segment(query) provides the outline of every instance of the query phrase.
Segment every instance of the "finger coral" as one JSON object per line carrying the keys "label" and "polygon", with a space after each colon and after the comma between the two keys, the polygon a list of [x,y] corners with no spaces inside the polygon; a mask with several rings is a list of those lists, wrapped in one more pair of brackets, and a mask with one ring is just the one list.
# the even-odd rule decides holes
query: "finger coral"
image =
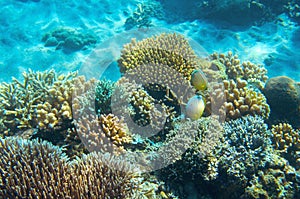
{"label": "finger coral", "polygon": [[77,199],[81,198],[86,199],[91,198],[95,199],[100,198],[129,198],[137,189],[139,181],[139,174],[138,170],[133,170],[130,165],[125,162],[107,154],[93,153],[86,155],[79,159],[69,161],[59,148],[47,142],[31,141],[19,139],[20,140],[8,138],[0,140],[1,151],[0,152],[2,159],[0,166],[0,174],[1,178],[0,183],[1,188],[0,193],[0,198],[72,198]]}
{"label": "finger coral", "polygon": [[274,147],[275,150],[279,151],[282,156],[288,160],[290,165],[294,166],[296,169],[300,169],[300,131],[298,130],[293,129],[293,128],[290,124],[286,123],[280,123],[276,125],[273,125],[271,130],[273,135],[272,139],[272,143]]}
{"label": "finger coral", "polygon": [[[226,115],[226,120],[235,119],[239,118],[246,115],[258,115],[267,118],[269,117],[270,109],[268,104],[267,104],[265,96],[261,93],[247,86],[248,83],[244,80],[238,79],[236,83],[233,79],[229,81],[224,79],[223,84],[216,85],[212,88],[213,90],[209,98],[207,103],[209,107],[220,107],[219,114],[222,115]],[[226,100],[222,106],[214,102],[222,102],[222,100],[216,100],[223,97],[224,94]]]}

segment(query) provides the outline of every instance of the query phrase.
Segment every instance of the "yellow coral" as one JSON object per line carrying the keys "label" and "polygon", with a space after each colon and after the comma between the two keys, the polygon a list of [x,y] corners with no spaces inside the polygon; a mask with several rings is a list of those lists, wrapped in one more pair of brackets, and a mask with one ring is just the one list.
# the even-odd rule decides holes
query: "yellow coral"
{"label": "yellow coral", "polygon": [[118,61],[122,73],[128,72],[128,70],[144,65],[151,67],[154,65],[160,65],[161,68],[167,66],[171,67],[184,76],[188,80],[190,80],[190,76],[193,71],[197,68],[196,55],[190,46],[188,41],[182,35],[174,33],[170,34],[163,33],[163,34],[148,38],[138,42],[134,39],[132,39],[131,43],[125,45],[120,58]]}
{"label": "yellow coral", "polygon": [[[227,120],[236,119],[248,114],[253,115],[259,115],[265,118],[269,117],[270,110],[269,106],[266,101],[266,99],[264,95],[252,89],[247,87],[247,82],[241,79],[237,79],[237,83],[233,80],[228,81],[224,79],[223,84],[217,84],[212,87],[211,96],[208,97],[207,107],[208,107],[206,111],[211,112],[211,108],[219,108],[219,116],[225,116]],[[224,103],[221,105],[217,104],[219,103]]]}

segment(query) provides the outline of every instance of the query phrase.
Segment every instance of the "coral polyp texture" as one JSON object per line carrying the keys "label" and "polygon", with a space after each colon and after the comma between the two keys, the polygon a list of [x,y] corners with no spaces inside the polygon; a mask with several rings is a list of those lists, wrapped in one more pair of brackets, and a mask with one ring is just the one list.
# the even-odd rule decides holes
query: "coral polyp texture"
{"label": "coral polyp texture", "polygon": [[1,151],[0,152],[2,159],[0,166],[1,176],[0,185],[1,183],[0,197],[5,198],[85,198],[129,198],[137,189],[139,175],[138,170],[134,170],[125,162],[107,154],[96,153],[92,153],[72,161],[68,160],[60,148],[53,145],[47,142],[31,141],[20,139],[13,139],[9,138],[0,140]]}
{"label": "coral polyp texture", "polygon": [[299,193],[300,189],[299,173],[291,166],[289,164],[285,159],[275,154],[271,154],[266,164],[266,169],[261,169],[254,175],[250,181],[249,185],[245,190],[247,198],[256,198],[254,199],[263,198],[276,198],[280,199],[289,198],[298,198],[300,197]]}
{"label": "coral polyp texture", "polygon": [[136,39],[132,39],[132,41],[124,46],[118,63],[121,68],[121,72],[124,73],[128,72],[131,69],[141,66],[145,66],[152,67],[152,65],[157,65],[161,67],[167,66],[172,68],[183,75],[187,80],[190,80],[190,74],[197,68],[196,55],[195,53],[189,44],[188,40],[183,36],[179,34],[175,33],[162,33],[162,34],[141,40],[142,41],[136,41]]}

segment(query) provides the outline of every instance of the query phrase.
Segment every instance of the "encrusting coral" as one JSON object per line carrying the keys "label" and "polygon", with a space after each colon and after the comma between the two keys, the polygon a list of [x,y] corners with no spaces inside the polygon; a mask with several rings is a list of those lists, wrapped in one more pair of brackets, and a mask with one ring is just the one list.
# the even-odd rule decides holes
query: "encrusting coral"
{"label": "encrusting coral", "polygon": [[7,198],[73,198],[77,199],[81,198],[85,199],[110,198],[129,198],[137,189],[140,180],[139,171],[134,169],[124,161],[118,159],[108,154],[94,153],[89,154],[75,160],[69,161],[59,147],[54,146],[50,143],[46,142],[24,140],[22,139],[6,138],[8,139],[0,139],[0,145],[2,150],[0,152],[2,160],[0,164],[0,174],[1,178],[0,182],[1,188],[0,193],[0,197]]}

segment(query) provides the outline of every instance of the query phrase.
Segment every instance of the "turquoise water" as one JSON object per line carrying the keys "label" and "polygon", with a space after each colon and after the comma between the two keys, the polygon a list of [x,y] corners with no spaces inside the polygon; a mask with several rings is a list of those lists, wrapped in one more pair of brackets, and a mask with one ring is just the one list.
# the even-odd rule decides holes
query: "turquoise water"
{"label": "turquoise water", "polygon": [[[300,0],[255,1],[237,0],[180,1],[174,0],[1,0],[0,5],[0,109],[0,152],[4,160],[0,165],[0,198],[192,198],[300,198]],[[138,170],[136,177],[129,177],[131,184],[121,175],[122,186],[115,182],[113,176],[121,176],[113,170],[121,168],[114,158],[127,163]],[[52,178],[43,173],[55,173],[61,165],[66,173]],[[81,182],[81,178],[92,179],[84,191],[73,187],[87,185]],[[94,164],[101,162],[113,171],[106,173]],[[114,159],[109,163],[102,157],[106,152]],[[92,170],[79,163],[87,161],[96,169]],[[73,181],[68,188],[60,184],[63,179],[67,182]],[[57,151],[44,156],[40,149],[47,151]],[[41,186],[36,185],[40,178],[45,179]],[[32,166],[38,159],[42,159],[41,164]],[[80,177],[70,178],[68,172]],[[105,179],[100,186],[97,178]],[[80,168],[72,170],[69,165]],[[56,185],[45,187],[55,181]],[[46,147],[41,141],[48,141]],[[87,174],[80,173],[84,168]]]}

